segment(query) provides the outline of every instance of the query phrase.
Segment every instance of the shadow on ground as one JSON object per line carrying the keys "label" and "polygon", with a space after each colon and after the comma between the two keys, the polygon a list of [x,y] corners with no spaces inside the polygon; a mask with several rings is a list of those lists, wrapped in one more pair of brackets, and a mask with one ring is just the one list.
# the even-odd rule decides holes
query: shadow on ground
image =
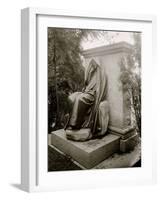
{"label": "shadow on ground", "polygon": [[66,156],[63,155],[58,152],[54,149],[52,147],[48,146],[48,169],[49,173],[51,171],[58,171],[75,170],[81,170],[81,168],[79,167],[71,161],[71,159]]}
{"label": "shadow on ground", "polygon": [[[81,168],[71,161],[70,157],[68,157],[58,152],[54,149],[52,147],[48,146],[48,170],[49,172],[54,171],[58,171],[75,170],[82,170]],[[140,160],[134,165],[132,166],[134,167],[141,167],[141,160]],[[105,167],[102,167],[102,169],[105,169]]]}

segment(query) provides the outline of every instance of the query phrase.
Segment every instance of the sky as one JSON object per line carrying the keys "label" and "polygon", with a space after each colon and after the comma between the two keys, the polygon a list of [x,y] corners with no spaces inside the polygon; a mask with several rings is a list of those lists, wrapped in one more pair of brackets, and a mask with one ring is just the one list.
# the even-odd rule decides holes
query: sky
{"label": "sky", "polygon": [[84,50],[100,46],[107,45],[114,43],[120,42],[124,41],[129,43],[132,44],[134,43],[133,39],[132,35],[133,37],[133,32],[127,32],[105,31],[102,35],[97,38],[94,38],[94,39],[90,36],[88,36],[88,38],[83,40],[81,46],[82,44],[83,50]]}

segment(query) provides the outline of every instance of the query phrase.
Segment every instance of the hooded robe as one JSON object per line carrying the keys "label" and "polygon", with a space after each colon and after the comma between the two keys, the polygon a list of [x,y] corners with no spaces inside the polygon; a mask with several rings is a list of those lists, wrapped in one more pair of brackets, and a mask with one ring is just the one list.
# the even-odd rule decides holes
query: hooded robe
{"label": "hooded robe", "polygon": [[99,104],[107,99],[107,76],[102,68],[98,65],[94,59],[92,59],[89,64],[85,73],[85,86],[83,92],[76,92],[72,94],[69,98],[72,103],[72,110],[70,114],[69,121],[67,125],[67,129],[69,127],[73,129],[90,128],[93,137],[97,136],[98,130],[100,130],[99,117]]}

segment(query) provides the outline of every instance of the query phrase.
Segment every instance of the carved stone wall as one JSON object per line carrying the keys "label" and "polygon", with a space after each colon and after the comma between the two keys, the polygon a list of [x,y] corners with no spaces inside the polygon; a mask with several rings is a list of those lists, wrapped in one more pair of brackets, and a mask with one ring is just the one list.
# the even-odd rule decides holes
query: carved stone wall
{"label": "carved stone wall", "polygon": [[107,75],[108,79],[108,98],[110,106],[110,123],[109,121],[110,126],[122,129],[124,129],[131,125],[131,110],[130,106],[127,105],[127,102],[130,101],[130,100],[127,94],[123,92],[122,87],[122,85],[120,79],[121,72],[120,67],[120,60],[131,50],[132,46],[129,44],[125,42],[122,42],[114,44],[85,50],[83,53],[87,67],[89,63],[92,58],[93,58],[99,63],[101,67],[103,67]]}

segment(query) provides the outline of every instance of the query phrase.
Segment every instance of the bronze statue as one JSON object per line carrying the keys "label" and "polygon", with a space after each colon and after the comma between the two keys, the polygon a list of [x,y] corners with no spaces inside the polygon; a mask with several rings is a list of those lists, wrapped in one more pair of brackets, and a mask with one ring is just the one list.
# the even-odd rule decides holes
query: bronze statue
{"label": "bronze statue", "polygon": [[85,73],[85,86],[82,92],[76,92],[72,94],[69,96],[69,100],[72,104],[72,110],[69,116],[65,129],[67,138],[72,140],[83,141],[90,140],[88,139],[94,138],[101,137],[106,134],[108,125],[109,117],[109,113],[107,97],[107,76],[104,71],[97,63],[94,59],[92,59],[89,64]]}

